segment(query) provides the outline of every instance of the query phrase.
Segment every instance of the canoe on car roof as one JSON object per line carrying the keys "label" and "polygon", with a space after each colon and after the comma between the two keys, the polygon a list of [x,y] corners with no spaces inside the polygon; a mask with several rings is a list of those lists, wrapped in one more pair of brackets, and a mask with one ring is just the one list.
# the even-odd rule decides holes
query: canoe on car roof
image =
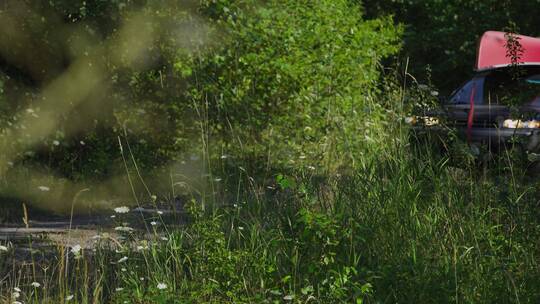
{"label": "canoe on car roof", "polygon": [[[480,40],[478,47],[475,71],[483,71],[508,66],[512,64],[511,60],[507,55],[507,37],[505,37],[505,32],[492,31],[488,31],[483,34]],[[536,65],[540,66],[540,38],[531,37],[527,36],[514,34],[513,36],[518,40],[522,48],[522,52],[517,62],[520,65]]]}

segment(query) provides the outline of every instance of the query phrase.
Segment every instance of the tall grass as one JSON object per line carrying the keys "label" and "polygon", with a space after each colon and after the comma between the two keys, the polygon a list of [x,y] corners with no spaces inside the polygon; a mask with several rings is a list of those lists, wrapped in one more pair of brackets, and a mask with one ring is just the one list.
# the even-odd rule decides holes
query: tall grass
{"label": "tall grass", "polygon": [[[3,252],[2,273],[7,274],[0,284],[5,301],[9,301],[14,287],[22,288],[21,297],[25,302],[62,303],[72,294],[71,302],[154,303],[282,303],[363,303],[537,303],[540,299],[540,272],[538,266],[540,229],[536,182],[501,170],[495,175],[474,168],[449,166],[447,159],[422,146],[412,151],[408,138],[400,138],[385,157],[373,155],[362,158],[362,164],[352,173],[339,176],[320,176],[314,170],[288,172],[271,181],[253,176],[242,170],[225,187],[235,193],[226,200],[205,209],[195,200],[189,201],[187,223],[180,228],[166,229],[157,214],[153,220],[159,222],[147,233],[127,233],[121,238],[103,236],[94,249],[82,249],[82,257],[75,257],[65,248],[59,248],[56,258],[48,258],[34,276],[29,265],[9,265]],[[75,262],[64,263],[65,253]],[[41,288],[31,287],[33,281],[40,282]]]}
{"label": "tall grass", "polygon": [[[115,214],[119,226],[146,225],[144,231],[102,231],[95,240],[95,244],[78,251],[60,244],[48,253],[32,252],[32,264],[17,263],[12,245],[6,243],[7,251],[0,251],[0,293],[4,302],[45,303],[404,303],[534,303],[540,302],[539,236],[538,183],[506,157],[495,167],[480,168],[473,163],[457,161],[434,150],[432,146],[416,139],[409,130],[398,122],[388,124],[384,138],[393,139],[380,147],[356,156],[354,169],[330,171],[319,168],[297,168],[250,172],[251,164],[228,159],[212,160],[208,151],[208,136],[202,126],[204,166],[224,178],[218,182],[213,175],[208,176],[213,185],[209,193],[198,191],[184,197],[186,214],[182,218],[182,225],[170,225],[157,210],[154,214],[133,216]],[[125,156],[127,168],[130,159]]]}

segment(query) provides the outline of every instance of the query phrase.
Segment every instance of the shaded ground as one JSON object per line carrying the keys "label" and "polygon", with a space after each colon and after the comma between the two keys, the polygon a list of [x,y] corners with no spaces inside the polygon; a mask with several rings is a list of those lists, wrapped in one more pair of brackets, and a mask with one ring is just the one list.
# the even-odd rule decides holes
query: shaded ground
{"label": "shaded ground", "polygon": [[36,253],[44,258],[56,253],[59,247],[69,248],[78,245],[86,249],[93,249],[100,238],[104,235],[108,238],[115,240],[121,237],[115,228],[125,226],[133,228],[135,232],[145,235],[145,238],[151,238],[156,236],[151,224],[160,225],[166,224],[168,228],[180,225],[185,219],[181,203],[177,200],[174,205],[170,204],[133,208],[126,214],[116,214],[112,211],[100,214],[76,215],[72,217],[68,215],[64,216],[40,212],[34,214],[37,219],[33,219],[30,214],[27,226],[22,218],[18,219],[13,219],[11,223],[0,224],[0,245],[6,245],[14,250],[14,263],[35,261]]}

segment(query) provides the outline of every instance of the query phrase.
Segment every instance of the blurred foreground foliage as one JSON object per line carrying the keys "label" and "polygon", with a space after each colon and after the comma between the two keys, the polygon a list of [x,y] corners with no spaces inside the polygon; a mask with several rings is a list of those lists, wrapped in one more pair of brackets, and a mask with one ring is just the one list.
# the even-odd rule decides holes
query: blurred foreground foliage
{"label": "blurred foreground foliage", "polygon": [[[381,71],[380,60],[396,53],[400,47],[400,29],[388,17],[365,21],[360,6],[345,0],[333,1],[268,1],[263,4],[257,1],[54,1],[6,1],[0,11],[2,26],[3,37],[10,37],[14,42],[6,43],[0,50],[3,151],[2,172],[18,163],[47,169],[72,180],[98,179],[123,172],[119,139],[144,171],[167,168],[170,163],[184,161],[191,156],[211,158],[228,155],[268,166],[282,167],[300,156],[311,165],[322,165],[331,170],[355,160],[352,151],[381,148],[386,117],[384,103],[379,102]],[[60,101],[49,108],[45,106],[51,86]],[[45,120],[53,125],[47,132],[39,130]],[[75,91],[72,96],[63,93]]]}

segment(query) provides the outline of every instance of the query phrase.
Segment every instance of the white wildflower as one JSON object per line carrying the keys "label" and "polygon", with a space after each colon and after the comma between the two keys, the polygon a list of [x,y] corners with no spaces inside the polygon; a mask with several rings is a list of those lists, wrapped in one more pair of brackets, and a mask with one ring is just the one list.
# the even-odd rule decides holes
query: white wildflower
{"label": "white wildflower", "polygon": [[123,272],[126,272],[128,270],[125,268],[121,268],[122,273]]}
{"label": "white wildflower", "polygon": [[0,251],[8,252],[6,251],[8,251],[8,247],[4,246],[5,245],[0,245]]}
{"label": "white wildflower", "polygon": [[111,215],[110,218],[116,218],[116,215]]}
{"label": "white wildflower", "polygon": [[164,241],[168,241],[168,238],[166,237],[161,237],[160,239]]}
{"label": "white wildflower", "polygon": [[130,209],[128,208],[130,207],[124,206],[120,206],[122,207],[118,207],[114,208],[114,211],[117,213],[128,213]]}
{"label": "white wildflower", "polygon": [[292,295],[287,295],[282,298],[287,301],[292,301],[294,298],[294,296]]}
{"label": "white wildflower", "polygon": [[21,292],[21,289],[17,287],[15,287],[14,290],[16,292]]}
{"label": "white wildflower", "polygon": [[240,230],[244,230],[244,227],[240,226],[237,228]]}
{"label": "white wildflower", "polygon": [[60,142],[58,140],[54,140],[52,143],[54,144],[52,145],[59,146],[60,144]]}
{"label": "white wildflower", "polygon": [[122,263],[128,260],[128,258],[129,257],[125,256],[121,258],[116,262],[118,263]]}
{"label": "white wildflower", "polygon": [[126,232],[130,232],[134,231],[134,229],[130,227],[124,226],[119,226],[114,228],[116,232],[117,231]]}
{"label": "white wildflower", "polygon": [[20,292],[14,291],[11,296],[13,298],[11,299],[16,299],[20,297]]}
{"label": "white wildflower", "polygon": [[149,223],[153,226],[157,226],[159,224],[157,222],[153,221]]}
{"label": "white wildflower", "polygon": [[82,248],[81,245],[78,244],[71,247],[70,251],[75,255],[79,255]]}
{"label": "white wildflower", "polygon": [[30,285],[33,287],[38,288],[42,285],[41,284],[37,282],[32,282]]}
{"label": "white wildflower", "polygon": [[157,214],[162,215],[163,213],[164,212],[159,210],[158,209]]}
{"label": "white wildflower", "polygon": [[154,203],[157,199],[157,196],[155,195],[151,195],[151,199]]}
{"label": "white wildflower", "polygon": [[69,295],[64,299],[67,301],[69,301],[73,299],[74,297],[74,295]]}
{"label": "white wildflower", "polygon": [[164,283],[158,283],[157,286],[158,289],[162,290],[167,288],[167,285]]}
{"label": "white wildflower", "polygon": [[119,292],[124,290],[124,288],[119,287],[114,290],[118,292]]}
{"label": "white wildflower", "polygon": [[38,189],[44,192],[50,191],[50,188],[46,186],[39,186]]}
{"label": "white wildflower", "polygon": [[84,146],[85,144],[85,142],[81,140],[80,143],[80,144]]}
{"label": "white wildflower", "polygon": [[148,249],[148,247],[146,246],[139,245],[136,247],[137,251],[140,251]]}

